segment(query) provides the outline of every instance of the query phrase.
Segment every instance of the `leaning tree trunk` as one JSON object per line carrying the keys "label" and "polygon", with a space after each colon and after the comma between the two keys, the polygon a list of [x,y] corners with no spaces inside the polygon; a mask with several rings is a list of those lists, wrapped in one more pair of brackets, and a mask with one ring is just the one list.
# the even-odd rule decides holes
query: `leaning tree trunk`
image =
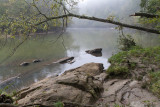
{"label": "leaning tree trunk", "polygon": [[35,26],[37,26],[47,22],[54,19],[59,19],[69,17],[73,17],[81,19],[85,19],[95,21],[106,23],[108,23],[121,26],[134,29],[148,32],[158,34],[160,34],[160,31],[156,29],[147,28],[139,26],[127,24],[116,21],[111,20],[109,19],[105,19],[94,17],[92,17],[84,15],[78,15],[71,13],[63,15],[60,16],[52,17],[47,17],[46,20],[40,22],[34,25]]}

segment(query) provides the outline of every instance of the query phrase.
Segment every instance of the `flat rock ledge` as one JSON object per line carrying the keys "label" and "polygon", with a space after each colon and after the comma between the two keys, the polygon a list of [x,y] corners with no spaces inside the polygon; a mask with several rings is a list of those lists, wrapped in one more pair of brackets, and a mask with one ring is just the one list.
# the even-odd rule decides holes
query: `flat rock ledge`
{"label": "flat rock ledge", "polygon": [[[21,107],[25,105],[37,104],[46,105],[52,105],[52,107],[54,103],[59,101],[64,102],[64,107],[114,107],[115,104],[123,105],[126,107],[145,107],[145,101],[149,101],[154,103],[155,107],[159,107],[160,103],[159,99],[156,97],[151,93],[146,90],[141,88],[141,83],[135,80],[127,79],[109,79],[107,74],[104,71],[103,64],[97,63],[89,63],[80,67],[66,71],[65,73],[57,77],[50,77],[43,80],[39,82],[32,84],[31,86],[19,91],[19,98],[18,103]],[[70,105],[65,105],[68,104]]]}

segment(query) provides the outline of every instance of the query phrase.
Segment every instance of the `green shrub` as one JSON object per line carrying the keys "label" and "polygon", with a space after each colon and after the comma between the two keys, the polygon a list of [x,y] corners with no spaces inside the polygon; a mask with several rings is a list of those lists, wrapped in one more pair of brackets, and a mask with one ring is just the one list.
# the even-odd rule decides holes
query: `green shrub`
{"label": "green shrub", "polygon": [[124,66],[120,66],[116,65],[117,66],[110,66],[107,71],[107,73],[111,76],[119,76],[126,77],[129,73],[129,72],[128,68]]}
{"label": "green shrub", "polygon": [[117,104],[115,104],[114,107],[124,107],[124,106]]}
{"label": "green shrub", "polygon": [[149,81],[150,79],[149,84],[149,90],[150,90],[156,95],[160,98],[160,71],[156,72],[151,72],[149,75]]}
{"label": "green shrub", "polygon": [[118,63],[119,64],[126,61],[127,56],[127,52],[125,51],[121,51],[123,52],[120,52],[114,55],[110,58],[107,60],[111,63]]}
{"label": "green shrub", "polygon": [[57,102],[53,104],[55,105],[53,106],[58,107],[64,107],[64,106],[63,102]]}
{"label": "green shrub", "polygon": [[136,44],[133,38],[129,35],[125,35],[122,33],[123,34],[119,36],[119,41],[118,41],[120,46],[119,49],[123,51],[127,51],[131,49],[129,48],[133,48],[131,47],[136,46]]}

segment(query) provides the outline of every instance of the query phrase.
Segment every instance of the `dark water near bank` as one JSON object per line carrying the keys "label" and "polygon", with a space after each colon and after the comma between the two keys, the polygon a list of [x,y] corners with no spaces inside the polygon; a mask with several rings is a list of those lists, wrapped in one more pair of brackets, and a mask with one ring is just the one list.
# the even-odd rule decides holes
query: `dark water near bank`
{"label": "dark water near bank", "polygon": [[[32,37],[21,46],[11,58],[4,62],[0,64],[0,80],[1,84],[0,86],[2,90],[5,86],[9,86],[9,89],[13,91],[29,85],[42,79],[48,77],[63,73],[66,70],[78,67],[86,63],[92,62],[99,63],[103,63],[106,70],[109,67],[108,58],[112,56],[112,54],[118,52],[118,48],[117,39],[119,34],[118,31],[114,30],[113,28],[89,29],[90,28],[84,29],[79,29],[73,28],[75,29],[68,29],[67,32],[63,34],[63,39],[62,37],[57,40],[58,36],[54,34],[48,34],[38,35],[34,37]],[[151,34],[146,33],[146,34],[143,32],[135,33],[135,31],[130,31],[126,30],[129,34],[130,33],[135,36],[133,37],[139,45],[141,45],[145,47],[158,46],[159,44],[159,39],[157,35],[154,35],[150,36]],[[17,45],[16,40],[10,40],[7,45],[1,49],[0,57],[0,61],[2,61],[10,53],[12,48]],[[52,63],[59,59],[67,56],[71,56],[75,57],[75,63],[71,64],[56,64]],[[85,53],[85,50],[91,49],[95,49],[93,48],[103,48],[102,57],[96,57],[89,54]],[[33,59],[42,59],[43,61],[35,64],[33,63],[26,67],[23,67],[19,66],[20,63],[25,61],[26,62],[32,62]]]}

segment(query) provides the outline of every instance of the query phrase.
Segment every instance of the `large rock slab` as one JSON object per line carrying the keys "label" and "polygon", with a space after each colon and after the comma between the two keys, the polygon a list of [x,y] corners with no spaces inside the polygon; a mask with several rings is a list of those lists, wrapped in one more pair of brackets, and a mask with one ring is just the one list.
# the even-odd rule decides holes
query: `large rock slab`
{"label": "large rock slab", "polygon": [[159,107],[160,103],[159,99],[153,95],[153,94],[142,88],[142,83],[136,80],[126,79],[125,80],[121,79],[112,79],[107,81],[103,84],[104,92],[103,92],[101,97],[97,102],[97,107],[106,107],[107,104],[110,107],[114,107],[115,104],[124,105],[122,106],[129,107],[147,107],[147,104],[150,104],[151,107]]}
{"label": "large rock slab", "polygon": [[83,66],[73,69],[67,71],[63,74],[61,75],[65,75],[70,72],[79,72],[83,73],[83,72],[90,76],[95,76],[100,74],[103,73],[103,68],[104,70],[103,64],[99,63],[87,63],[89,64],[84,64]]}
{"label": "large rock slab", "polygon": [[[69,102],[78,103],[86,105],[94,104],[99,98],[101,93],[103,90],[103,86],[102,82],[94,77],[94,76],[99,75],[103,72],[103,65],[98,63],[89,63],[75,69],[69,70],[67,71],[63,74],[59,76],[54,78],[50,77],[43,80],[34,84],[27,88],[20,91],[19,94],[19,98],[18,104],[22,105],[40,103],[40,104],[49,105],[53,105],[53,103],[58,101]],[[101,77],[105,78],[104,75]]]}

